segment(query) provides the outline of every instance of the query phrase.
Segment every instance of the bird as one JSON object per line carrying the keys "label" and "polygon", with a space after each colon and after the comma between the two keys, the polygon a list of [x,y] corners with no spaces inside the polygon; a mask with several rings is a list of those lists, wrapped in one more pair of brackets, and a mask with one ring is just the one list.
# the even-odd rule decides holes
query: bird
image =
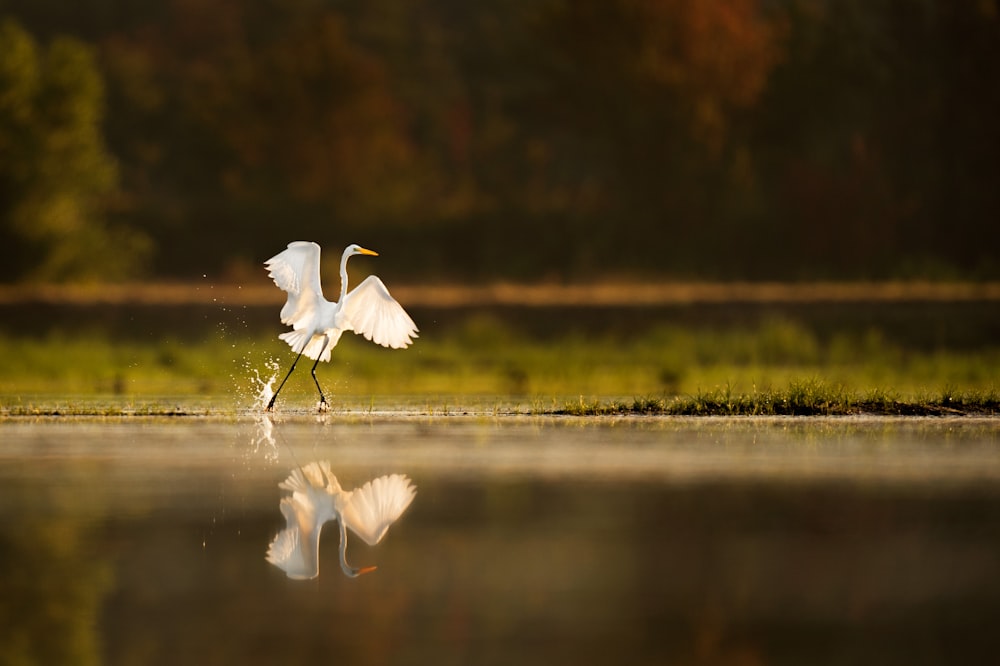
{"label": "bird", "polygon": [[275,536],[269,546],[265,559],[283,570],[289,578],[299,580],[316,578],[319,574],[319,542],[323,524],[334,519],[339,523],[340,538],[339,553],[341,569],[346,576],[353,578],[374,571],[376,566],[352,567],[346,560],[347,527],[371,546],[379,543],[392,523],[405,511],[415,497],[416,490],[408,476],[397,474],[381,476],[352,491],[345,491],[331,471],[329,461],[317,461],[296,469],[278,487],[292,492],[280,500],[279,506],[287,527]]}
{"label": "bird", "polygon": [[408,347],[419,334],[414,322],[377,276],[371,274],[353,290],[348,291],[347,261],[354,255],[379,256],[376,252],[351,243],[343,252],[340,264],[341,289],[339,301],[331,302],[324,297],[320,279],[320,245],[309,241],[293,241],[283,251],[267,260],[264,264],[275,284],[289,295],[280,313],[281,322],[293,328],[279,336],[298,354],[277,390],[272,395],[265,411],[272,411],[278,395],[292,373],[302,355],[315,360],[310,372],[320,395],[319,412],[328,410],[328,403],[316,376],[316,367],[320,361],[330,361],[332,349],[345,331],[352,331],[380,345],[396,349]]}

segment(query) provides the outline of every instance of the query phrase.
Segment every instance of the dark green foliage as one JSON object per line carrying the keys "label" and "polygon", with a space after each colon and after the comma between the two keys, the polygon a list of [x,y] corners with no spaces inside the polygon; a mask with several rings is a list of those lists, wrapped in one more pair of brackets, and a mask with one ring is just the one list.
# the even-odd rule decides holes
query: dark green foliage
{"label": "dark green foliage", "polygon": [[[755,279],[926,277],[1000,277],[995,247],[1000,246],[1000,162],[994,158],[1000,136],[1000,23],[995,2],[856,0],[821,2],[742,0],[658,2],[631,0],[437,2],[298,0],[258,3],[5,0],[0,8],[50,45],[44,56],[22,32],[4,37],[7,59],[1,96],[21,99],[31,145],[1,145],[3,237],[23,250],[0,277],[87,275],[90,252],[136,266],[138,253],[108,250],[113,234],[97,214],[116,181],[104,137],[119,166],[122,204],[109,219],[150,235],[157,253],[151,268],[159,277],[189,278],[211,273],[241,281],[292,238],[312,238],[326,245],[362,241],[393,257],[394,269],[415,279],[580,279],[625,274],[674,278]],[[108,117],[101,123],[101,85],[108,87]],[[76,240],[54,232],[56,212]],[[48,145],[58,137],[75,137],[67,146]],[[0,123],[12,124],[9,104]],[[42,159],[59,170],[38,170]]]}
{"label": "dark green foliage", "polygon": [[0,20],[0,236],[5,252],[0,279],[27,278],[47,281],[68,279],[117,279],[131,274],[141,265],[146,244],[142,236],[106,225],[104,211],[117,186],[116,164],[104,146],[100,125],[103,108],[103,84],[92,48],[77,40],[63,37],[55,38],[44,50],[16,21]]}

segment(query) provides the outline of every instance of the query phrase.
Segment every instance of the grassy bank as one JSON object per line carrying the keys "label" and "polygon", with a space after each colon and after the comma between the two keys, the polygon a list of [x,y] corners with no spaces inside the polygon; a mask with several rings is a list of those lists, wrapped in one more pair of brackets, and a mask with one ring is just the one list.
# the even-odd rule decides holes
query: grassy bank
{"label": "grassy bank", "polygon": [[[1000,393],[993,391],[943,392],[923,396],[905,397],[889,392],[874,390],[862,394],[816,382],[808,382],[779,389],[741,393],[720,389],[689,395],[620,399],[565,399],[536,397],[530,400],[458,396],[426,396],[422,398],[383,396],[378,404],[376,400],[343,399],[335,401],[331,414],[367,417],[383,414],[396,415],[406,414],[446,417],[460,415],[516,415],[590,417],[627,416],[766,417],[780,416],[981,417],[1000,417]],[[201,416],[228,417],[261,412],[260,405],[239,405],[227,400],[178,396],[166,398],[128,399],[104,395],[65,397],[33,396],[26,399],[8,398],[0,403],[0,419],[23,417],[180,417]],[[277,413],[282,416],[306,416],[314,414],[312,403],[307,400],[281,401]]]}
{"label": "grassy bank", "polygon": [[[995,412],[1000,362],[1000,343],[950,344],[911,344],[876,327],[818,330],[792,318],[774,317],[747,324],[708,327],[657,322],[641,330],[532,336],[493,315],[478,313],[436,330],[431,321],[413,347],[403,351],[382,349],[354,336],[345,336],[334,353],[334,362],[320,365],[318,374],[329,395],[337,399],[378,405],[383,396],[406,396],[431,404],[444,401],[489,402],[524,405],[534,411],[588,414],[631,413],[690,414],[930,414]],[[251,406],[264,380],[281,377],[294,357],[276,337],[279,327],[260,333],[223,325],[193,339],[141,333],[116,340],[96,329],[72,333],[53,331],[35,338],[0,334],[0,407],[45,403],[48,396],[108,396],[111,403],[134,404],[166,395],[238,408]],[[305,407],[316,401],[308,363],[304,360],[282,394],[286,404]]]}
{"label": "grassy bank", "polygon": [[634,399],[630,401],[584,401],[569,404],[554,413],[579,416],[633,415],[718,416],[840,416],[863,415],[886,416],[1000,416],[1000,393],[994,390],[956,393],[948,390],[931,395],[903,397],[896,393],[879,390],[856,393],[841,387],[828,386],[820,382],[796,382],[785,388],[741,393],[724,388],[691,395]]}

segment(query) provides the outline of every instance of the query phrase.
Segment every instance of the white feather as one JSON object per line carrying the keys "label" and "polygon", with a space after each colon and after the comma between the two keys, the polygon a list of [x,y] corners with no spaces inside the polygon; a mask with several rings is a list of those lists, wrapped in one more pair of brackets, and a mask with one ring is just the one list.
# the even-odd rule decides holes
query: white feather
{"label": "white feather", "polygon": [[341,518],[346,526],[370,545],[375,545],[382,539],[391,524],[396,521],[410,504],[415,496],[415,490],[407,476],[395,474],[376,478],[350,493],[345,504],[339,507]]}
{"label": "white feather", "polygon": [[[340,520],[342,527],[349,528],[370,545],[375,545],[383,538],[389,527],[402,514],[412,501],[416,491],[408,477],[396,474],[376,478],[353,491],[344,491],[331,470],[329,461],[317,461],[293,470],[286,479],[278,484],[280,488],[292,492],[280,500],[279,507],[287,526],[273,538],[266,554],[266,561],[284,570],[289,578],[298,579],[314,578],[319,575],[319,543],[323,525],[331,520]],[[351,571],[345,560],[346,532],[341,529],[342,539],[340,551],[341,565],[345,572]]]}
{"label": "white feather", "polygon": [[297,330],[311,328],[316,313],[315,302],[323,297],[320,279],[320,245],[306,241],[296,241],[289,244],[285,250],[266,261],[265,265],[269,270],[269,275],[278,287],[288,293],[288,298],[280,314],[282,323],[290,325]]}
{"label": "white feather", "polygon": [[408,347],[418,332],[415,324],[399,303],[392,297],[382,281],[373,275],[367,278],[356,288],[347,295],[342,306],[347,325],[356,333],[380,345],[396,349]]}
{"label": "white feather", "polygon": [[318,553],[319,547],[319,538],[324,520],[319,520],[315,508],[307,502],[297,501],[300,497],[294,496],[282,498],[279,505],[282,513],[286,519],[287,527],[276,535],[269,547],[266,557],[267,561],[285,571],[288,577],[294,579],[306,579],[315,578],[319,573]]}
{"label": "white feather", "polygon": [[355,245],[346,247],[341,259],[342,296],[339,303],[326,300],[323,294],[320,278],[320,245],[306,241],[294,241],[286,249],[265,262],[269,275],[279,288],[287,292],[287,300],[280,313],[281,321],[293,329],[278,336],[290,345],[292,350],[314,360],[330,361],[332,348],[338,343],[342,331],[350,330],[380,345],[393,348],[406,348],[419,331],[412,319],[392,296],[382,281],[377,276],[369,276],[353,291],[347,292],[347,259],[356,254],[375,254]]}

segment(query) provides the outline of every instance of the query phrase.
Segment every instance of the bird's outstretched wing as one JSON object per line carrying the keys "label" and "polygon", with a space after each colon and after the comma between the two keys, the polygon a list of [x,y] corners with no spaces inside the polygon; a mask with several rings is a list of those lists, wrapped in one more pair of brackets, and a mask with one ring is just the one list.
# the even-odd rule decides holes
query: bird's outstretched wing
{"label": "bird's outstretched wing", "polygon": [[382,539],[391,524],[396,521],[413,500],[416,491],[409,478],[399,474],[380,477],[368,482],[351,493],[349,500],[342,509],[341,514],[344,524],[370,545],[375,545]]}
{"label": "bird's outstretched wing", "polygon": [[278,533],[273,539],[268,548],[265,559],[269,563],[282,569],[290,578],[310,578],[314,567],[307,564],[300,547],[298,528],[288,528]]}
{"label": "bird's outstretched wing", "polygon": [[418,330],[414,322],[397,301],[392,297],[382,281],[373,274],[347,294],[342,305],[342,311],[351,330],[380,345],[393,348],[406,348],[417,336]]}
{"label": "bird's outstretched wing", "polygon": [[266,556],[266,560],[284,571],[290,579],[310,579],[318,576],[319,570],[318,560],[319,538],[323,523],[314,524],[315,517],[310,507],[299,502],[293,496],[281,499],[280,508],[288,527],[276,535],[269,546]]}
{"label": "bird's outstretched wing", "polygon": [[312,326],[318,303],[323,296],[320,280],[320,246],[315,243],[307,241],[294,241],[288,245],[286,250],[274,256],[265,262],[269,275],[278,287],[288,293],[287,301],[280,313],[282,323],[293,326],[296,330]]}

